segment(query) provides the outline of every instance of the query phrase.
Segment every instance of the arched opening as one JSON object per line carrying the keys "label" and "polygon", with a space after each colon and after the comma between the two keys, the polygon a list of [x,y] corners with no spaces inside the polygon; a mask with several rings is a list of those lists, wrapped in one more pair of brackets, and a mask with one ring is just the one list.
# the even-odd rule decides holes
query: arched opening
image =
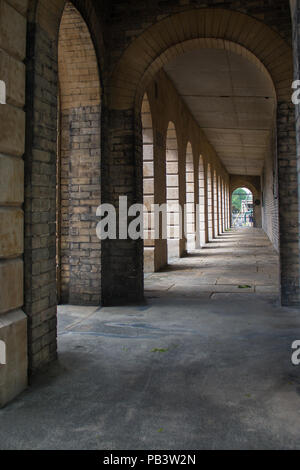
{"label": "arched opening", "polygon": [[166,191],[167,213],[167,228],[168,260],[175,258],[179,258],[181,255],[180,250],[181,230],[182,232],[181,221],[181,209],[179,203],[179,177],[178,154],[178,149],[177,136],[175,126],[172,122],[170,122],[167,129],[166,146]]}
{"label": "arched opening", "polygon": [[212,241],[214,236],[213,229],[213,191],[212,168],[210,164],[208,164],[207,169],[207,196],[208,216],[208,237],[209,241]]}
{"label": "arched opening", "polygon": [[188,143],[186,153],[186,232],[187,244],[186,248],[188,252],[189,251],[195,249],[196,245],[196,222],[195,218],[196,214],[195,207],[195,181],[194,160],[192,147],[190,143]]}
{"label": "arched opening", "polygon": [[155,202],[154,195],[154,157],[153,134],[153,127],[150,106],[147,94],[145,94],[143,99],[141,115],[142,119],[143,145],[143,190],[144,204],[147,209],[147,212],[144,217],[144,272],[147,273],[155,272],[156,268],[155,263],[155,237],[154,216],[152,212],[152,207]]}
{"label": "arched opening", "polygon": [[224,208],[225,226],[225,231],[229,230],[230,222],[228,208],[228,199],[227,184],[228,183],[224,182]]}
{"label": "arched opening", "polygon": [[226,231],[228,227],[227,228],[226,210],[226,188],[223,178],[222,181],[222,198],[223,216],[223,220],[222,218],[223,226],[223,232],[225,232]]}
{"label": "arched opening", "polygon": [[226,230],[228,230],[229,229],[231,225],[229,209],[229,205],[228,190],[227,182],[224,183],[225,193],[225,208],[226,226]]}
{"label": "arched opening", "polygon": [[231,228],[231,208],[230,197],[230,193],[228,184],[226,184],[226,205],[227,211],[226,209],[227,221],[227,228]]}
{"label": "arched opening", "polygon": [[213,237],[216,239],[219,233],[219,203],[218,186],[217,173],[215,169],[213,172]]}
{"label": "arched opening", "polygon": [[199,174],[198,178],[199,186],[199,212],[198,210],[199,218],[198,228],[199,236],[199,246],[200,248],[204,246],[207,240],[206,237],[206,212],[205,208],[206,204],[205,185],[205,181],[204,162],[203,157],[204,156],[200,155],[199,160]]}
{"label": "arched opening", "polygon": [[57,262],[59,302],[77,305],[99,305],[101,300],[101,245],[96,233],[96,211],[101,202],[100,197],[100,85],[97,60],[92,41],[87,26],[79,12],[71,3],[67,2],[64,9],[60,26],[58,44],[58,76],[59,84],[57,178]]}
{"label": "arched opening", "polygon": [[221,235],[225,230],[224,225],[224,193],[223,180],[221,176],[219,180],[220,188],[220,197],[221,215],[220,227],[221,233],[220,231]]}
{"label": "arched opening", "polygon": [[222,180],[220,175],[218,178],[218,199],[219,205],[218,203],[219,211],[219,234],[222,234],[223,232],[223,195]]}
{"label": "arched opening", "polygon": [[230,229],[231,225],[230,209],[230,205],[229,196],[228,185],[226,181],[225,186],[225,195],[226,215],[226,228],[227,230]]}
{"label": "arched opening", "polygon": [[232,197],[232,224],[233,228],[244,227],[254,227],[254,205],[253,194],[249,189],[245,188],[238,188],[233,192]]}

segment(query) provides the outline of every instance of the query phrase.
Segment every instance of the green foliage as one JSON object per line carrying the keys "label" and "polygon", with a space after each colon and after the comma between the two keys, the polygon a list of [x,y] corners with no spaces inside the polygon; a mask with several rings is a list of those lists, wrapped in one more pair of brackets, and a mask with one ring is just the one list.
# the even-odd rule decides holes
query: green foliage
{"label": "green foliage", "polygon": [[241,188],[240,188],[235,191],[234,192],[232,198],[232,207],[233,211],[237,211],[239,212],[241,211],[242,201],[246,199],[248,195],[246,191]]}

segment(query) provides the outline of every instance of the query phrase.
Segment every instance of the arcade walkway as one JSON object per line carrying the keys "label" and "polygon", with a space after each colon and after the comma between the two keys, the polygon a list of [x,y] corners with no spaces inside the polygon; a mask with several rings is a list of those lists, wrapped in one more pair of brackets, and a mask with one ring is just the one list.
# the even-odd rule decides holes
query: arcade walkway
{"label": "arcade walkway", "polygon": [[59,363],[53,365],[48,373],[35,378],[32,387],[10,405],[0,411],[0,449],[187,449],[300,449],[299,435],[300,417],[300,369],[291,364],[291,343],[300,337],[300,311],[278,307],[276,302],[278,269],[278,258],[262,231],[247,229],[228,232],[201,251],[173,263],[167,271],[146,277],[147,304],[139,307],[99,308],[60,307]]}

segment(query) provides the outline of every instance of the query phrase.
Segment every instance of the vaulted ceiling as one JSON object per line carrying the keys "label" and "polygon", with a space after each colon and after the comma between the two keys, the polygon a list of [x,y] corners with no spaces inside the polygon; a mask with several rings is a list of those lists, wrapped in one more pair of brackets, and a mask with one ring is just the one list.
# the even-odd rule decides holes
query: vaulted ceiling
{"label": "vaulted ceiling", "polygon": [[215,49],[200,49],[192,51],[180,56],[165,66],[165,70],[177,89],[182,98],[214,147],[227,170],[231,174],[254,175],[261,175],[265,156],[270,147],[270,133],[274,124],[274,117],[276,106],[276,99],[271,79],[247,59],[230,51]]}

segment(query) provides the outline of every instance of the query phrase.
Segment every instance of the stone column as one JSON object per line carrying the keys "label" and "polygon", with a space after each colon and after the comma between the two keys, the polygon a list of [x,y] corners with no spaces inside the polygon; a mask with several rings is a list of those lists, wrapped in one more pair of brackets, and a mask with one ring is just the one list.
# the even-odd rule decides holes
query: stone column
{"label": "stone column", "polygon": [[[143,166],[142,143],[142,128],[140,115],[132,109],[126,110],[118,110],[108,109],[103,106],[102,111],[102,127],[107,130],[103,136],[101,165],[102,169],[102,196],[101,200],[103,204],[109,203],[115,207],[117,212],[117,220],[119,220],[119,196],[128,196],[128,206],[138,203],[143,204]],[[117,240],[102,240],[102,304],[107,305],[119,305],[143,301],[144,296],[143,256],[144,248],[142,239],[134,240],[117,238]],[[128,225],[133,220],[128,219]]]}
{"label": "stone column", "polygon": [[[283,305],[300,306],[300,281],[299,276],[300,268],[299,257],[300,247],[299,228],[300,214],[299,209],[300,187],[300,107],[299,104],[279,102],[277,116],[278,150],[279,206],[280,240],[281,270],[281,299]],[[293,28],[294,68],[294,79],[299,81],[300,77],[299,55],[300,51],[300,0],[290,0]],[[296,143],[295,140],[295,131],[296,133]]]}
{"label": "stone column", "polygon": [[218,198],[218,185],[217,178],[215,170],[212,177],[213,181],[213,192],[212,190],[213,198],[213,230],[214,237],[215,239],[218,235],[219,231],[218,227],[219,221],[219,217]]}

